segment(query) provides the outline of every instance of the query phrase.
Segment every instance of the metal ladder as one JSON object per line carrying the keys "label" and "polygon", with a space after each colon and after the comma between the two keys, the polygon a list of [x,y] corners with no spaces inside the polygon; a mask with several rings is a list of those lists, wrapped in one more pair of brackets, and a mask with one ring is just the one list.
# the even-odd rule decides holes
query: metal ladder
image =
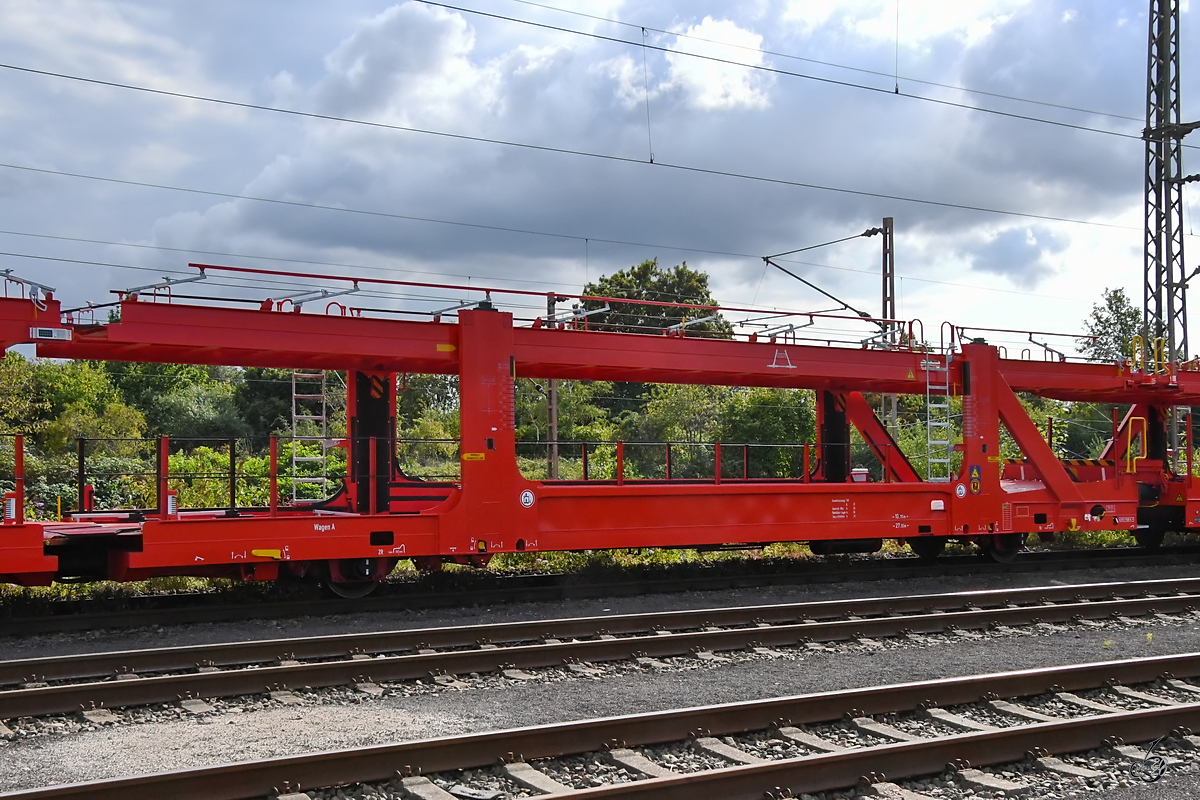
{"label": "metal ladder", "polygon": [[[292,493],[293,505],[303,500],[299,496],[300,484],[317,484],[321,486],[323,498],[327,493],[328,476],[327,467],[329,442],[328,425],[327,372],[293,371],[291,376],[292,398],[292,435],[293,445],[291,449],[292,475]],[[303,442],[319,442],[321,455],[311,456],[300,455],[298,445]],[[319,464],[320,476],[300,476],[299,464]],[[319,434],[301,434],[303,422],[316,423]],[[315,391],[319,381],[319,394]]]}
{"label": "metal ladder", "polygon": [[950,482],[952,478],[952,468],[953,445],[952,440],[950,364],[953,352],[949,347],[941,358],[927,354],[922,363],[926,378],[927,480],[931,482]]}

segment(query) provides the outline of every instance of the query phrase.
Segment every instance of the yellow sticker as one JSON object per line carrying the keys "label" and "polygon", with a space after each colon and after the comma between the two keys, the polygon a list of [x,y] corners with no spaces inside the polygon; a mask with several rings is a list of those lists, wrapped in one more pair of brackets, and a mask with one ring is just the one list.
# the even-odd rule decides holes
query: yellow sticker
{"label": "yellow sticker", "polygon": [[907,379],[910,380],[915,380],[915,375],[913,370],[909,368],[907,375]]}
{"label": "yellow sticker", "polygon": [[463,453],[461,457],[463,461],[480,461],[485,460],[485,453],[481,452],[475,452],[471,453]]}
{"label": "yellow sticker", "polygon": [[453,344],[444,343],[440,343],[436,345],[437,352],[453,352],[458,348]]}
{"label": "yellow sticker", "polygon": [[281,559],[282,555],[281,550],[277,549],[256,549],[251,551],[251,555],[258,557]]}

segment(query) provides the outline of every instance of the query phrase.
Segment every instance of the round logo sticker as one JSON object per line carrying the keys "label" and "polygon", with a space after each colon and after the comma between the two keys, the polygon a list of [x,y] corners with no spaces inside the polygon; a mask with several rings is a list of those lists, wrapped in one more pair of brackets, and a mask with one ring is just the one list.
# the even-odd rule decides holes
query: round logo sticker
{"label": "round logo sticker", "polygon": [[528,508],[532,507],[535,501],[535,497],[532,491],[527,489],[521,492],[520,497],[520,503],[524,508]]}
{"label": "round logo sticker", "polygon": [[955,493],[957,497],[961,499],[965,497],[967,493],[967,489],[965,484],[960,483],[955,486]]}

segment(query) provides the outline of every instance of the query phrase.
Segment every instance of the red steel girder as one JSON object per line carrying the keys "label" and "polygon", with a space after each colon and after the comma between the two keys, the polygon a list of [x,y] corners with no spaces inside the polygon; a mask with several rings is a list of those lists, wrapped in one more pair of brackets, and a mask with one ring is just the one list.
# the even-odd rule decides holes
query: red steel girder
{"label": "red steel girder", "polygon": [[[122,303],[119,323],[74,327],[73,342],[39,341],[39,354],[50,357],[160,362],[438,373],[458,372],[458,324],[221,308],[130,300]],[[925,392],[923,364],[931,355],[905,350],[894,351],[545,328],[513,328],[513,355],[519,377],[765,386],[824,390],[920,394]],[[999,369],[1011,389],[1059,399],[1200,406],[1200,372],[1144,376],[1113,365],[1001,359]],[[0,300],[0,338],[10,343],[30,340],[28,328],[37,321],[47,325],[58,318],[56,301],[40,313],[26,300]]]}

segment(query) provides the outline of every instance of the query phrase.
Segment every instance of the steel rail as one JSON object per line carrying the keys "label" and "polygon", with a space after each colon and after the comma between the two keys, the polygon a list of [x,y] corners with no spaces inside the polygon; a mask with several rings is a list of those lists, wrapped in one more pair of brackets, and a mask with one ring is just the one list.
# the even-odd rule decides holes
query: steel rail
{"label": "steel rail", "polygon": [[309,600],[245,603],[209,603],[211,595],[134,598],[158,603],[196,601],[194,605],[100,611],[78,611],[94,602],[58,601],[45,606],[50,613],[27,616],[0,616],[0,637],[157,625],[177,625],[251,619],[274,619],[434,608],[452,608],[482,604],[553,601],[783,585],[975,575],[1001,571],[1008,573],[1037,573],[1093,568],[1099,564],[1109,567],[1161,566],[1195,563],[1200,548],[1185,547],[1152,556],[1135,547],[1088,551],[1053,551],[1022,554],[1016,562],[1000,565],[972,556],[942,556],[932,565],[911,557],[882,559],[866,567],[860,561],[848,569],[820,563],[807,570],[798,565],[785,571],[754,574],[703,575],[642,579],[598,584],[572,581],[572,576],[556,575],[518,576],[511,579],[515,586],[455,592],[423,591],[370,597],[356,600]]}
{"label": "steel rail", "polygon": [[93,706],[110,708],[172,702],[188,697],[209,698],[260,694],[283,689],[338,686],[358,682],[413,680],[436,674],[484,673],[507,667],[530,669],[562,666],[574,662],[603,662],[639,657],[670,657],[701,651],[731,651],[753,646],[787,646],[809,641],[827,642],[866,637],[883,637],[909,633],[938,633],[953,629],[983,629],[996,624],[1014,625],[1154,613],[1193,611],[1200,597],[1192,595],[1171,596],[984,609],[743,628],[718,629],[600,639],[380,657],[363,660],[333,661],[155,676],[0,691],[0,719],[67,713]]}
{"label": "steel rail", "polygon": [[[25,790],[0,795],[15,800],[198,798],[205,800],[239,800],[306,788],[390,780],[398,776],[483,767],[502,761],[543,759],[603,750],[612,746],[633,747],[685,739],[699,731],[708,736],[734,735],[781,726],[837,720],[847,713],[874,715],[974,703],[986,697],[1015,698],[1053,691],[1077,691],[1109,685],[1146,683],[1167,674],[1186,679],[1200,675],[1200,653],[1017,671],[649,713],[277,758],[152,775]],[[872,769],[896,778],[939,771],[953,758],[965,758],[977,766],[1019,759],[1035,746],[1057,753],[1091,749],[1116,735],[1128,741],[1143,741],[1200,722],[1200,703],[1048,723],[775,762],[576,792],[572,798],[639,796],[622,792],[651,791],[650,797],[760,797],[785,785],[798,792],[850,786],[869,771],[860,757],[872,754]],[[705,794],[697,795],[694,787],[707,780]]]}
{"label": "steel rail", "polygon": [[1175,579],[972,591],[965,592],[721,608],[444,627],[187,646],[0,661],[0,686],[24,683],[106,677],[124,673],[141,674],[192,670],[201,665],[222,667],[271,663],[286,660],[346,658],[356,654],[379,654],[422,649],[474,647],[482,643],[512,643],[596,636],[600,634],[634,634],[704,627],[794,623],[803,620],[829,620],[845,616],[911,614],[919,612],[961,610],[974,606],[998,607],[1011,603],[1041,604],[1179,594],[1200,594],[1200,578]]}
{"label": "steel rail", "polygon": [[935,773],[961,761],[979,767],[1021,760],[1029,752],[1039,748],[1049,754],[1063,754],[1099,748],[1114,737],[1133,742],[1149,741],[1181,727],[1193,726],[1200,718],[1200,703],[1168,708],[1126,712],[1051,723],[1039,723],[999,730],[832,753],[614,785],[575,791],[563,796],[578,800],[597,798],[647,798],[651,800],[692,800],[697,797],[712,797],[724,800],[760,800],[765,797],[795,797],[797,792],[807,793],[852,787],[866,775],[900,779]]}

